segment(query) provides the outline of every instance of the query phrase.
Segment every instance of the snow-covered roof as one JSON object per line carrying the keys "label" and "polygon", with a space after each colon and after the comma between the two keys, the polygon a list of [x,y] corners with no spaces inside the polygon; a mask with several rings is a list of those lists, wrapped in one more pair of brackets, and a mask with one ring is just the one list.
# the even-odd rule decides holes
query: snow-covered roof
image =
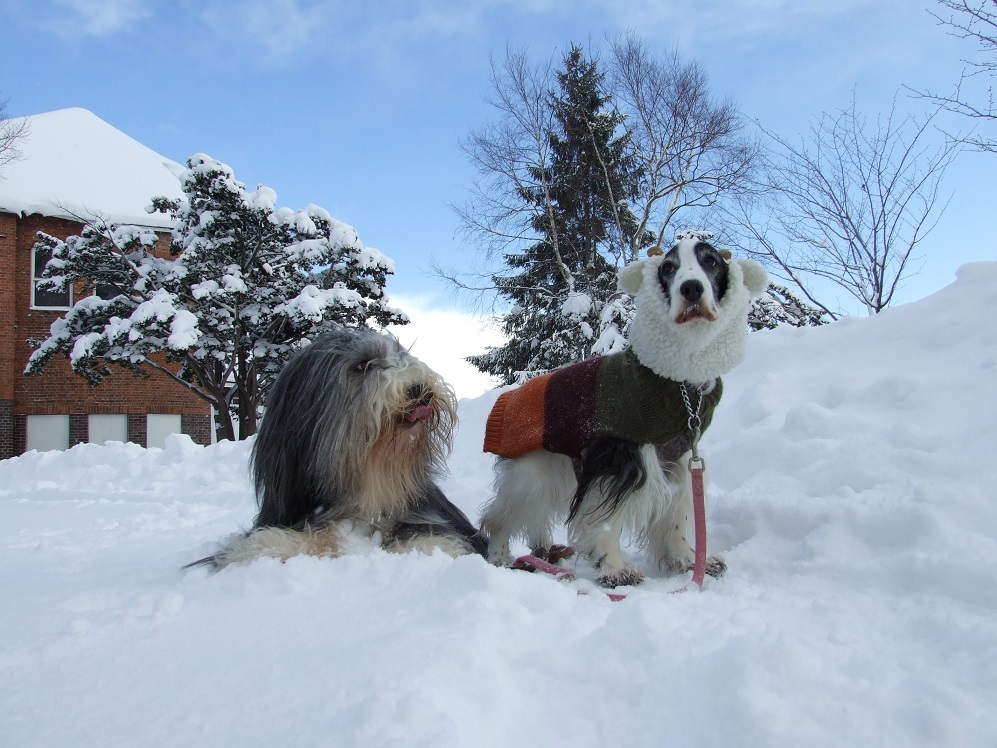
{"label": "snow-covered roof", "polygon": [[152,150],[108,124],[89,111],[81,108],[69,108],[26,117],[29,133],[17,146],[23,157],[9,163],[0,170],[0,211],[70,218],[99,216],[114,223],[130,223],[155,227],[169,226],[168,218],[160,214],[151,215],[145,211],[153,196],[182,197],[178,176],[184,167]]}

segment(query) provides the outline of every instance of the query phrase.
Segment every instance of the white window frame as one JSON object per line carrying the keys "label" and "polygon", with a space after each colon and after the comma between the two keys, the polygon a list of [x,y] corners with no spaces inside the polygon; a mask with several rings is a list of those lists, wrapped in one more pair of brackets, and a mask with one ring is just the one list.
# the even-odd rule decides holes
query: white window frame
{"label": "white window frame", "polygon": [[31,269],[31,308],[41,310],[56,310],[65,311],[71,309],[73,305],[73,289],[70,283],[66,292],[68,296],[68,305],[64,306],[49,306],[36,304],[35,297],[38,283],[42,278],[36,275],[37,267],[37,256],[38,248],[32,248]]}

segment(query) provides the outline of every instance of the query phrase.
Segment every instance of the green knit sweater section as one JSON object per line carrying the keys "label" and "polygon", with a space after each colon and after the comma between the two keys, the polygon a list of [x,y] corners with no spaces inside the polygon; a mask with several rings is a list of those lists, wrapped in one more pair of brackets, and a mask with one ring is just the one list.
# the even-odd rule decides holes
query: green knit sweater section
{"label": "green knit sweater section", "polygon": [[[681,437],[691,446],[691,434],[688,427],[689,413],[682,398],[682,389],[685,385],[693,410],[697,406],[700,396],[699,388],[661,377],[641,363],[631,348],[621,353],[605,357],[598,370],[595,422],[596,436],[613,437],[640,444],[664,444]],[[722,383],[718,379],[716,385],[710,392],[702,395],[700,415],[703,433],[711,423],[714,411],[722,396]]]}

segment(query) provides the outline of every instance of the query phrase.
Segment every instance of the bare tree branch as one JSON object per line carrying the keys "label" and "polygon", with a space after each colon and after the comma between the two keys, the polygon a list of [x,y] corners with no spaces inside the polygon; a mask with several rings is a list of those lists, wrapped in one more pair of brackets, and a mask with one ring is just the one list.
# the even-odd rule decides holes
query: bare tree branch
{"label": "bare tree branch", "polygon": [[[723,195],[747,188],[759,147],[744,135],[744,122],[732,102],[714,100],[709,91],[707,74],[697,62],[684,62],[674,50],[662,60],[652,58],[643,42],[632,33],[613,42],[613,87],[619,107],[628,115],[628,126],[643,179],[639,194],[634,196],[635,209],[644,230],[657,223],[656,233],[660,244],[678,214],[690,208],[709,208]],[[638,247],[634,245],[625,261],[636,259]]]}
{"label": "bare tree branch", "polygon": [[[928,11],[951,36],[972,42],[984,59],[962,59],[965,66],[952,93],[943,95],[934,92],[910,90],[918,97],[929,99],[942,109],[962,116],[983,125],[997,125],[997,110],[994,105],[994,93],[992,85],[978,84],[978,80],[997,77],[997,0],[937,0],[940,6],[949,13]],[[974,149],[985,152],[997,153],[997,140],[972,131],[967,134],[950,136]]]}
{"label": "bare tree branch", "polygon": [[807,136],[797,145],[765,130],[772,145],[762,186],[764,198],[740,201],[731,215],[742,249],[767,260],[775,275],[797,286],[811,302],[830,313],[829,305],[818,302],[808,278],[831,282],[859,302],[870,313],[877,313],[891,304],[902,281],[914,271],[917,248],[935,226],[945,206],[940,203],[940,186],[945,171],[959,152],[959,143],[949,140],[935,147],[928,143],[937,111],[919,120],[898,116],[895,106],[872,126],[859,112],[854,97],[850,106],[834,115],[824,114],[813,122]]}
{"label": "bare tree branch", "polygon": [[27,118],[12,119],[7,117],[6,111],[8,100],[0,100],[0,169],[9,163],[23,157],[19,145],[29,135],[30,131]]}

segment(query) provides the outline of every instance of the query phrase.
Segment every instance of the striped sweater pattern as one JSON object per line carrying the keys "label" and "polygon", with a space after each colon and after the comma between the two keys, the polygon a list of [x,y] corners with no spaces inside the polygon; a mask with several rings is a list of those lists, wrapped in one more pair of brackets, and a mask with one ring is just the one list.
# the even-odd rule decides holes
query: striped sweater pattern
{"label": "striped sweater pattern", "polygon": [[[654,444],[676,458],[691,447],[691,435],[688,428],[689,416],[682,398],[681,383],[660,376],[641,364],[634,352],[629,348],[622,352],[585,360],[534,378],[517,388],[501,394],[491,411],[486,424],[484,451],[513,459],[538,448],[576,458],[596,439],[609,437],[640,444]],[[715,386],[702,396],[701,420],[703,432],[707,428],[722,394],[722,384],[718,378]],[[689,395],[694,407],[700,397],[693,386],[689,386]]]}

